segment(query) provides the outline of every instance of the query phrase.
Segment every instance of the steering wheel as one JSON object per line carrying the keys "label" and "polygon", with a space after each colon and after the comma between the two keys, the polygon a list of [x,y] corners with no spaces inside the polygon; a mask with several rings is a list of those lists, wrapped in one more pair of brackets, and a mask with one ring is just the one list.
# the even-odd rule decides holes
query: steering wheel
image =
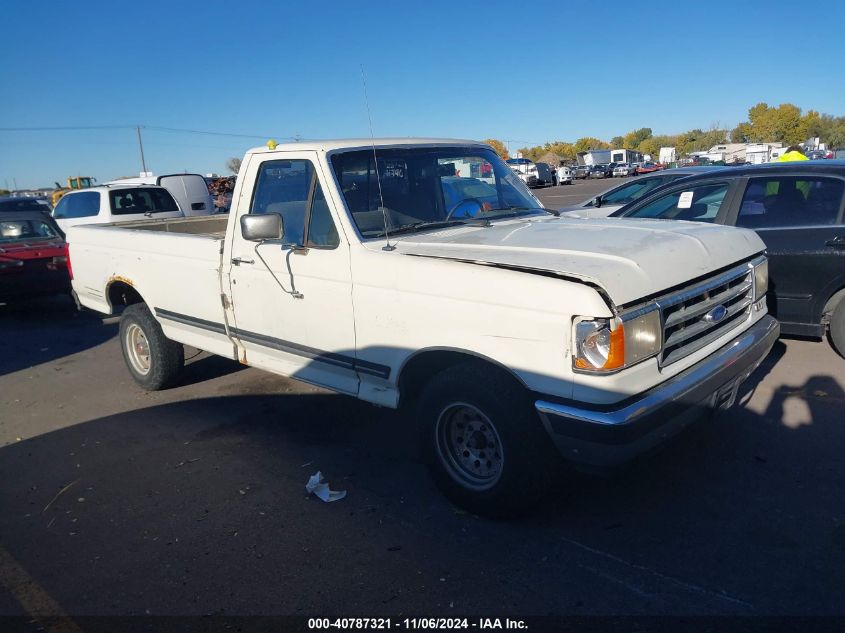
{"label": "steering wheel", "polygon": [[448,221],[452,216],[457,209],[462,205],[467,202],[474,202],[479,206],[479,210],[483,210],[485,204],[481,200],[475,197],[469,197],[461,200],[450,209],[445,217],[444,221]]}

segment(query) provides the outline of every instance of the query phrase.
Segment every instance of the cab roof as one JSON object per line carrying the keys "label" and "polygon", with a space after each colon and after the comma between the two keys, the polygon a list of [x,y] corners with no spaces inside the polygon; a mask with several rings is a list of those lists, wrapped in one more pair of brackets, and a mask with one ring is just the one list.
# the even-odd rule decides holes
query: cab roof
{"label": "cab roof", "polygon": [[278,144],[272,150],[265,145],[248,150],[247,154],[253,154],[279,152],[309,151],[326,152],[341,150],[363,149],[372,148],[374,144],[376,148],[389,148],[413,146],[427,146],[431,147],[444,146],[465,146],[488,147],[487,144],[478,141],[462,139],[417,137],[388,137],[386,138],[365,138],[306,140],[295,142]]}

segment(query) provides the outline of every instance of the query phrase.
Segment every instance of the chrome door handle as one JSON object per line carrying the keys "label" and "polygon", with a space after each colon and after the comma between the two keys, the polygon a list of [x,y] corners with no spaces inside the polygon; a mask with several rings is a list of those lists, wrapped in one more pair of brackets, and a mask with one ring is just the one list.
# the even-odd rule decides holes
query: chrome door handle
{"label": "chrome door handle", "polygon": [[827,246],[835,248],[845,248],[845,237],[842,236],[838,236],[826,242]]}
{"label": "chrome door handle", "polygon": [[247,259],[239,257],[235,257],[231,259],[231,263],[237,266],[237,265],[244,264],[254,264],[254,260],[250,259]]}

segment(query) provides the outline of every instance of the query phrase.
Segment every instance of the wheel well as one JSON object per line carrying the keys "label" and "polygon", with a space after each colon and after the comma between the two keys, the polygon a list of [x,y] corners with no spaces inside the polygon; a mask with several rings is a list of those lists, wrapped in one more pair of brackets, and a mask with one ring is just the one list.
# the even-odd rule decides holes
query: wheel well
{"label": "wheel well", "polygon": [[121,281],[115,281],[108,286],[107,297],[110,304],[114,309],[119,306],[123,307],[138,303],[143,303],[144,301],[140,294],[133,286],[128,283]]}
{"label": "wheel well", "polygon": [[833,312],[841,301],[845,299],[845,288],[841,288],[830,297],[826,303],[822,312],[822,317],[823,323],[827,323],[829,320]]}
{"label": "wheel well", "polygon": [[400,398],[400,407],[413,403],[424,386],[433,376],[450,367],[465,363],[473,363],[480,367],[497,372],[511,380],[522,388],[526,388],[525,384],[507,368],[489,359],[466,352],[453,350],[428,350],[416,354],[401,368],[398,383]]}

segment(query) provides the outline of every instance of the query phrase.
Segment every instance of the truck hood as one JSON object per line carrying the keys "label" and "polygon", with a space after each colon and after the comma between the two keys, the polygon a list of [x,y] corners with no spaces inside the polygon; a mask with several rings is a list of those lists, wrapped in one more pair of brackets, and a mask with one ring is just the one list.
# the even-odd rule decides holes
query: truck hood
{"label": "truck hood", "polygon": [[609,204],[598,207],[583,207],[585,206],[563,208],[558,210],[568,218],[586,218],[590,219],[599,218],[605,218],[623,206]]}
{"label": "truck hood", "polygon": [[572,219],[552,216],[504,220],[487,227],[466,226],[442,231],[400,237],[394,240],[397,250],[404,254],[500,265],[531,270],[546,271],[591,282],[603,288],[616,305],[624,305],[684,283],[762,252],[766,247],[754,231],[693,222],[635,219]]}

